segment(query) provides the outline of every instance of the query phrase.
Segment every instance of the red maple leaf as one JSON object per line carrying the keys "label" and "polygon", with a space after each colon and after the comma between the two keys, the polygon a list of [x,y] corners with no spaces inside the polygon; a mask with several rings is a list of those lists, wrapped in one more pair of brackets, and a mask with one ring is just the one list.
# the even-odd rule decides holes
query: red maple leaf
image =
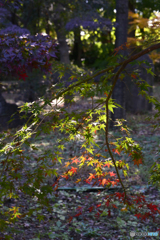
{"label": "red maple leaf", "polygon": [[142,215],[139,213],[134,215],[138,218],[142,218]]}
{"label": "red maple leaf", "polygon": [[76,214],[75,217],[77,217],[83,214],[81,213],[83,212],[80,212]]}
{"label": "red maple leaf", "polygon": [[98,211],[95,215],[96,218],[99,218],[100,214]]}
{"label": "red maple leaf", "polygon": [[111,177],[117,175],[115,173],[111,172],[109,172],[109,173]]}
{"label": "red maple leaf", "polygon": [[136,79],[137,75],[135,74],[131,74],[131,77],[135,79]]}
{"label": "red maple leaf", "polygon": [[68,220],[70,224],[71,220],[72,222],[73,217],[71,215]]}
{"label": "red maple leaf", "polygon": [[76,173],[77,172],[77,168],[72,167],[69,171],[73,173]]}
{"label": "red maple leaf", "polygon": [[101,206],[101,204],[97,204],[96,206],[97,208]]}
{"label": "red maple leaf", "polygon": [[151,203],[146,205],[148,206],[147,207],[153,212],[154,212],[158,211],[157,206],[158,205],[154,205]]}
{"label": "red maple leaf", "polygon": [[109,198],[105,204],[108,208],[110,201]]}
{"label": "red maple leaf", "polygon": [[117,193],[114,194],[119,198],[119,199],[124,198],[124,193],[117,192]]}
{"label": "red maple leaf", "polygon": [[91,212],[92,212],[94,207],[93,206],[88,209],[90,213]]}
{"label": "red maple leaf", "polygon": [[19,79],[23,79],[25,82],[26,77],[28,77],[28,74],[27,76],[26,72],[22,73],[19,73]]}

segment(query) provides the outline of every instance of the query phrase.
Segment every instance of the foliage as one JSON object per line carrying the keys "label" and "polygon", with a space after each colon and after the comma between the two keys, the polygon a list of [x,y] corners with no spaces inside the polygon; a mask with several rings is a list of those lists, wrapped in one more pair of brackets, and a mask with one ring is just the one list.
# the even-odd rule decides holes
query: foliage
{"label": "foliage", "polygon": [[[98,218],[104,214],[110,217],[112,208],[117,208],[115,201],[120,202],[123,206],[121,211],[129,211],[133,212],[135,216],[143,221],[156,218],[159,211],[156,205],[146,201],[144,195],[138,195],[132,196],[127,191],[124,178],[128,176],[129,165],[123,160],[123,156],[127,155],[134,164],[138,166],[143,163],[143,156],[141,147],[131,138],[129,129],[123,120],[117,120],[117,125],[121,131],[121,136],[114,141],[110,139],[108,128],[109,120],[109,111],[113,112],[115,107],[121,107],[110,97],[119,76],[123,79],[125,67],[140,56],[160,47],[160,44],[156,44],[128,58],[124,61],[118,64],[116,60],[118,56],[118,49],[116,49],[111,66],[92,76],[85,79],[77,75],[70,76],[72,81],[76,76],[77,80],[67,88],[60,82],[61,91],[53,88],[52,99],[43,99],[39,102],[26,103],[19,111],[31,112],[32,116],[28,122],[20,129],[15,134],[9,130],[1,134],[1,181],[0,185],[1,189],[1,205],[8,199],[18,198],[19,192],[31,196],[37,199],[38,205],[33,208],[26,211],[23,208],[23,215],[19,210],[19,206],[3,209],[1,223],[1,233],[12,223],[14,224],[20,218],[31,215],[35,212],[39,212],[45,205],[50,212],[52,206],[49,200],[49,196],[52,192],[57,190],[60,180],[72,178],[77,184],[83,180],[88,184],[95,186],[102,186],[107,189],[114,186],[120,187],[120,192],[118,190],[111,194],[106,194],[103,208],[101,203],[95,206],[90,206],[87,211],[91,213],[95,210],[95,217]],[[93,99],[100,93],[105,95],[92,102],[92,108],[85,111],[71,112],[66,108],[58,106],[59,99],[69,92],[78,94],[83,98],[89,98]],[[60,131],[63,135],[63,138],[57,138],[57,142],[53,149],[45,148],[40,152],[34,142],[42,133],[49,134],[52,130],[57,136]],[[76,142],[78,138],[82,139],[81,144],[82,153],[70,157],[67,162],[63,158],[63,153],[66,149],[65,142],[72,141]],[[154,103],[158,111],[155,117],[159,116],[160,104],[155,98],[148,96],[145,89],[149,86],[143,82],[141,89],[141,93]],[[105,141],[102,147],[97,144],[94,137],[99,130],[105,133]],[[68,217],[70,223],[74,217],[78,218],[86,212],[85,206],[81,206],[75,213]],[[76,179],[76,174],[83,169],[89,169],[89,174],[87,179]],[[93,78],[104,72],[106,73],[106,78],[98,85],[94,84]],[[57,161],[67,168],[63,173],[58,173],[59,169],[55,168]],[[57,176],[56,180],[52,185],[46,184],[46,177]],[[30,148],[36,157],[33,158],[27,154]],[[93,231],[87,231],[90,236],[96,233]],[[116,73],[114,69],[119,65],[119,69]],[[112,84],[106,84],[110,78]],[[51,106],[50,110],[46,111],[47,106]],[[100,153],[104,148],[106,154]],[[42,220],[41,213],[37,217]],[[60,223],[56,226],[60,228]],[[56,100],[56,104],[52,101]]]}
{"label": "foliage", "polygon": [[[121,57],[118,53],[120,49],[129,46],[120,46],[108,60],[107,68],[97,73],[92,76],[75,71],[70,78],[70,84],[67,88],[63,79],[67,67],[57,64],[56,68],[60,71],[60,81],[52,86],[51,98],[41,98],[37,101],[30,103],[25,103],[19,112],[31,113],[31,117],[22,128],[16,130],[16,132],[9,130],[1,133],[1,142],[0,193],[0,206],[6,206],[0,209],[0,227],[1,233],[12,231],[17,222],[23,218],[36,215],[37,219],[41,221],[45,220],[42,211],[45,207],[49,213],[52,209],[60,216],[61,221],[57,221],[57,225],[52,227],[54,232],[47,233],[49,238],[60,237],[59,233],[59,229],[64,230],[67,224],[73,223],[77,226],[76,232],[79,232],[86,228],[86,224],[82,226],[74,220],[84,218],[86,213],[93,214],[94,219],[107,216],[107,218],[111,218],[113,209],[120,209],[121,213],[128,212],[142,221],[156,220],[159,216],[160,211],[157,205],[147,201],[143,194],[133,194],[127,191],[126,183],[126,179],[129,174],[130,166],[126,159],[134,165],[138,167],[143,164],[144,158],[142,149],[138,143],[131,137],[129,128],[123,119],[118,119],[115,123],[122,133],[114,139],[109,132],[110,113],[114,111],[115,108],[120,107],[111,97],[118,78],[123,79],[126,73],[124,68],[143,55],[159,48],[160,44],[151,45],[139,53],[129,56],[123,61],[118,63]],[[36,68],[41,68],[47,72],[51,70],[50,58],[55,56],[54,43],[50,38],[41,36],[33,37],[29,35],[22,37],[12,34],[2,32],[1,38],[1,72],[6,75],[9,71],[11,75],[16,75],[25,80],[27,76],[26,72]],[[81,183],[83,188],[85,183],[92,189],[100,187],[105,191],[112,190],[108,193],[104,192],[103,198],[98,197],[98,204],[88,205],[84,204],[77,207],[68,215],[67,223],[65,218],[61,215],[62,204],[53,204],[55,199],[50,199],[54,191],[56,199],[60,183],[63,182],[67,183],[70,178],[76,185]],[[75,111],[70,111],[69,107],[59,105],[63,99],[67,94],[74,94],[79,96],[83,99],[91,99],[92,106],[82,111],[79,109]],[[144,82],[139,82],[140,94],[144,95],[148,100],[154,104],[157,111],[155,118],[158,118],[160,114],[160,103],[156,98],[152,97],[147,94],[148,84]],[[23,195],[33,199],[37,204],[29,208],[23,206],[18,202],[14,205],[9,206],[8,202],[21,197]],[[46,145],[43,149],[41,141],[37,144],[37,140],[41,140],[42,133],[50,137],[51,131],[57,138],[54,146]],[[81,144],[81,148],[76,151],[76,154],[71,155],[66,160],[64,152],[68,150],[66,143],[71,142],[75,145],[77,141]],[[159,184],[159,163],[151,169],[151,179],[153,183]],[[87,232],[85,229],[84,237],[100,236],[96,227],[89,228],[87,224]],[[103,73],[105,73],[105,78],[97,85],[93,79]],[[102,145],[96,141],[97,133],[104,136]],[[120,226],[124,226],[126,222],[117,216],[116,220]],[[89,174],[87,178],[78,178],[79,174],[85,171]],[[52,184],[48,183],[47,178],[55,178]],[[61,168],[57,168],[57,163],[61,164]],[[69,238],[63,234],[63,239]],[[14,235],[5,237],[9,239]],[[136,77],[132,72],[132,78]],[[70,104],[72,104],[72,100],[68,100]],[[87,77],[80,76],[83,74]],[[31,150],[31,154],[27,153]],[[56,65],[56,62],[51,62]]]}

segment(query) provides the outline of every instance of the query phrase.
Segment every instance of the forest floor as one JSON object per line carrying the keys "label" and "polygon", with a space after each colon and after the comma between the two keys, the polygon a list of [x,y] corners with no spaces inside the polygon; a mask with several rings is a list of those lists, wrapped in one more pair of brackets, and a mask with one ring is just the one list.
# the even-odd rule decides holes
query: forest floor
{"label": "forest floor", "polygon": [[[49,195],[50,202],[53,207],[52,211],[48,212],[47,208],[45,207],[37,212],[33,212],[31,216],[27,215],[23,218],[18,219],[13,226],[10,223],[4,233],[0,233],[0,240],[11,236],[15,240],[45,240],[49,239],[62,240],[106,240],[133,239],[130,235],[130,231],[134,231],[137,235],[135,239],[157,239],[154,237],[140,237],[144,234],[150,232],[156,232],[160,230],[159,221],[160,223],[160,217],[158,214],[154,223],[152,219],[142,222],[134,216],[134,211],[126,211],[123,205],[117,201],[113,202],[119,207],[111,209],[111,215],[109,218],[107,210],[104,210],[105,196],[109,193],[105,190],[100,192],[86,191],[81,188],[89,188],[81,182],[75,184],[75,179],[68,181],[61,180],[59,186],[63,188]],[[130,169],[128,177],[125,183],[129,186],[129,191],[133,193],[141,193],[145,195],[147,201],[160,206],[160,189],[153,186],[148,182],[150,174],[149,171],[154,162],[160,163],[160,128],[154,129],[154,125],[160,121],[160,119],[154,119],[155,108],[151,113],[135,115],[127,114],[128,125],[131,130],[131,137],[143,147],[144,164],[137,167],[131,162],[129,162]],[[37,208],[39,205],[36,198],[27,196],[19,191],[19,198],[7,200],[1,208],[10,208],[16,206],[20,207],[19,211],[22,213],[27,210]],[[42,133],[36,140],[35,144],[38,149],[38,153],[28,151],[28,155],[32,156],[33,162],[36,161],[36,154],[40,154],[45,149],[52,149],[61,133],[54,132],[46,135]],[[81,153],[81,140],[66,142],[65,149],[63,153],[63,165],[68,161],[67,159],[72,156],[77,156],[78,152]],[[70,222],[68,221],[69,217],[75,215],[77,207],[84,207],[83,214],[74,219]],[[96,206],[101,203],[100,210],[104,211],[101,217],[96,218],[96,210],[90,211],[92,206]],[[83,169],[78,172],[79,178],[86,179],[91,169]],[[154,96],[160,100],[160,84],[154,85]],[[86,107],[86,102],[78,102],[78,98],[74,111],[78,108],[82,109]],[[104,136],[100,134],[96,136],[99,145],[104,143]],[[58,173],[62,174],[63,170],[61,165],[57,163],[56,168]],[[110,132],[112,137],[117,137],[121,134],[118,132]],[[50,178],[46,181],[51,185],[55,182],[54,178]],[[42,220],[36,219],[39,215],[43,216]],[[111,188],[111,192],[118,189]],[[89,106],[91,104],[88,100]],[[13,228],[16,230],[14,233]]]}

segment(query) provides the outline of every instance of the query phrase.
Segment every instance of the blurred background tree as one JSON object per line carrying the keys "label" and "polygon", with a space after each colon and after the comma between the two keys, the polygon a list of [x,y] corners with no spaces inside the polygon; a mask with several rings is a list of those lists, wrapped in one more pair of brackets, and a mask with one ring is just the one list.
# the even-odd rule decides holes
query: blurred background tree
{"label": "blurred background tree", "polygon": [[[123,28],[127,25],[127,19],[124,26],[120,19],[116,14],[118,6],[115,0],[103,0],[99,1],[95,0],[72,0],[68,2],[64,0],[17,0],[13,1],[7,0],[5,5],[5,9],[1,7],[1,20],[0,24],[1,30],[6,32],[11,30],[10,26],[14,27],[15,32],[25,29],[33,35],[40,34],[47,34],[56,39],[58,43],[57,50],[57,56],[56,61],[65,65],[69,65],[71,69],[74,64],[81,68],[85,69],[91,73],[104,68],[109,64],[108,60],[113,53],[115,48],[119,46],[126,41],[133,47],[139,47],[140,51],[147,43],[159,38],[160,24],[160,15],[159,17],[160,3],[158,0],[143,0],[139,1],[133,0],[123,1],[128,3],[128,9],[121,14],[128,18],[128,27]],[[46,90],[49,78],[46,78],[40,70],[36,70],[29,74],[28,81],[31,84],[21,83],[23,90],[20,97],[25,101],[32,101],[43,95]],[[160,76],[159,58],[160,59],[159,51],[151,52],[150,56],[155,64],[156,78],[157,81]],[[116,97],[114,92],[113,97],[124,106],[126,100],[122,99],[124,90]],[[63,79],[70,84],[69,78],[71,72]],[[125,118],[125,110],[121,112],[120,116]],[[53,75],[55,83],[58,77]],[[118,32],[118,28],[123,25],[122,29]],[[117,39],[122,39],[122,35],[124,38],[122,42]],[[120,34],[125,30],[125,34]],[[53,61],[53,71],[55,65]]]}

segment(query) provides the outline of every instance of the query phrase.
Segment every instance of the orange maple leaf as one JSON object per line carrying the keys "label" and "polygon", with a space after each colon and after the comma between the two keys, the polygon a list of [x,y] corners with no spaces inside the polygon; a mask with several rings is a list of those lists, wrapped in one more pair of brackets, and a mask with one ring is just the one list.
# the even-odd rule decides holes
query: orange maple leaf
{"label": "orange maple leaf", "polygon": [[115,208],[116,208],[118,207],[114,204],[111,205]]}
{"label": "orange maple leaf", "polygon": [[77,159],[79,158],[74,158],[72,161],[72,163],[75,163],[77,164],[81,161]]}
{"label": "orange maple leaf", "polygon": [[116,149],[112,149],[112,152],[114,152],[118,154],[119,156],[120,154],[120,152]]}
{"label": "orange maple leaf", "polygon": [[117,185],[117,182],[115,181],[111,181],[112,186]]}
{"label": "orange maple leaf", "polygon": [[69,162],[67,162],[64,167],[68,167],[71,163]]}
{"label": "orange maple leaf", "polygon": [[142,159],[134,159],[133,162],[134,160],[134,165],[137,165],[139,167],[140,164],[142,164]]}
{"label": "orange maple leaf", "polygon": [[116,148],[115,153],[118,153],[116,154],[120,155],[120,153]]}
{"label": "orange maple leaf", "polygon": [[91,180],[95,178],[95,174],[90,173],[90,175],[88,179],[86,180],[91,181],[93,181]]}
{"label": "orange maple leaf", "polygon": [[131,77],[135,79],[136,79],[137,75],[135,74],[131,74]]}
{"label": "orange maple leaf", "polygon": [[106,167],[110,168],[111,163],[107,162],[109,163],[104,164],[104,166],[102,167],[108,166]]}
{"label": "orange maple leaf", "polygon": [[77,179],[76,183],[79,183],[81,181],[81,177],[80,179]]}
{"label": "orange maple leaf", "polygon": [[108,185],[108,180],[107,179],[103,179],[101,183],[104,187],[105,184]]}

